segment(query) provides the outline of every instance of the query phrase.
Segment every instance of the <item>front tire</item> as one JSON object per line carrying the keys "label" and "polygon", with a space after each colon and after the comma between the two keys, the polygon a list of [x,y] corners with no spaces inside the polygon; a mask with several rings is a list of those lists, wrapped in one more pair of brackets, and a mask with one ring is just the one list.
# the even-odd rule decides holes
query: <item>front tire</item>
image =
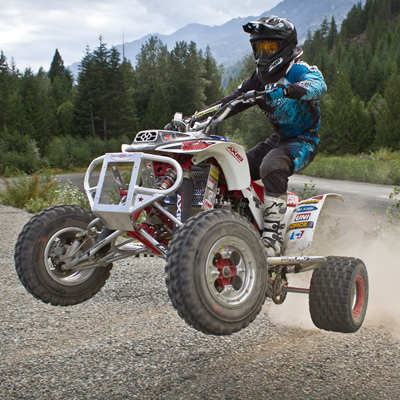
{"label": "front tire", "polygon": [[311,280],[309,296],[309,306],[311,317],[316,327],[324,330],[347,333],[356,332],[361,326],[365,318],[367,307],[369,290],[367,270],[363,262],[359,259],[344,257],[328,257],[327,263],[314,271]]}
{"label": "front tire", "polygon": [[228,335],[244,328],[253,321],[261,310],[266,297],[266,288],[268,280],[268,273],[264,247],[256,230],[246,219],[232,212],[221,210],[212,210],[195,216],[182,226],[172,240],[168,251],[166,268],[168,293],[179,314],[189,325],[207,334]]}
{"label": "front tire", "polygon": [[[86,231],[88,224],[95,218],[92,213],[82,207],[69,205],[61,205],[48,208],[35,215],[25,226],[20,234],[16,245],[14,258],[17,273],[21,282],[32,295],[46,303],[63,306],[79,304],[89,299],[99,291],[109,277],[112,264],[102,267],[72,271],[62,269],[61,258],[75,239],[77,234]],[[87,250],[94,245],[94,239],[88,239],[78,251],[82,252]]]}

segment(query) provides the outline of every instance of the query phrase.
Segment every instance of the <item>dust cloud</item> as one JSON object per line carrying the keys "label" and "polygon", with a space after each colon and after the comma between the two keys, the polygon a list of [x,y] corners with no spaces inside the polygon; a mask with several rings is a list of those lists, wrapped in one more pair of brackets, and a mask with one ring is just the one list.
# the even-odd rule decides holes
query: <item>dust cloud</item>
{"label": "dust cloud", "polygon": [[[322,228],[323,233],[317,231],[315,240],[317,244],[306,254],[315,255],[329,255],[355,257],[360,259],[366,264],[369,280],[369,296],[368,307],[364,325],[384,326],[390,329],[396,338],[400,339],[400,226],[394,228],[390,223],[383,227],[377,227],[382,224],[379,220],[382,216],[348,215],[343,216],[339,219],[335,218],[336,213],[331,210],[329,218],[323,219]],[[301,327],[305,329],[315,329],[309,314],[308,296],[304,294],[288,293],[286,300],[282,305],[269,304],[267,311],[274,322],[287,325]],[[303,287],[308,288],[311,277],[311,272],[293,276],[289,275],[289,286]],[[364,224],[368,219],[369,225]]]}

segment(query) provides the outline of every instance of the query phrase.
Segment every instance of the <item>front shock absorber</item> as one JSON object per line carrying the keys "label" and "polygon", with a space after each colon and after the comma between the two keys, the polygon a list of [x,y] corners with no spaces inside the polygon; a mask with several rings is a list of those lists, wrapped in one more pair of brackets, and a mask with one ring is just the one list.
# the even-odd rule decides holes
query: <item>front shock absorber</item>
{"label": "front shock absorber", "polygon": [[156,182],[154,186],[155,189],[164,190],[166,190],[170,188],[175,182],[177,177],[177,173],[175,169],[169,168],[163,178]]}

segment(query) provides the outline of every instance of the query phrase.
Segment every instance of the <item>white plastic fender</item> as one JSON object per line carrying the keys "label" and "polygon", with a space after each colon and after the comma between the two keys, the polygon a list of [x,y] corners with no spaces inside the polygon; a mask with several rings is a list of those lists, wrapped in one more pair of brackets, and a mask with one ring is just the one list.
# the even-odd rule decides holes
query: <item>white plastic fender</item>
{"label": "white plastic fender", "polygon": [[228,190],[242,190],[248,188],[251,182],[250,171],[245,150],[241,145],[232,142],[220,141],[209,138],[190,138],[190,140],[179,142],[172,142],[162,146],[157,147],[157,151],[170,153],[193,154],[192,162],[196,165],[210,157],[214,157],[220,165],[224,173],[225,179],[227,183]]}
{"label": "white plastic fender", "polygon": [[298,203],[292,214],[290,219],[288,221],[286,233],[285,235],[283,255],[291,255],[307,248],[311,245],[318,219],[326,198],[330,197],[344,201],[343,197],[338,194],[326,194],[313,197]]}

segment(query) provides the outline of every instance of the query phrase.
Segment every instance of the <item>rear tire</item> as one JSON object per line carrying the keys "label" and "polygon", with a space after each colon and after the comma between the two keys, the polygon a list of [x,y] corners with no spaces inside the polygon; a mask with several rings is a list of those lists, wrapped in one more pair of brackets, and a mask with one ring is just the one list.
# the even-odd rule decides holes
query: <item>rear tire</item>
{"label": "rear tire", "polygon": [[[79,304],[90,298],[99,291],[109,277],[112,265],[90,269],[71,271],[60,269],[61,262],[56,262],[57,256],[63,255],[75,238],[76,233],[85,231],[89,223],[95,218],[92,213],[82,207],[69,205],[62,205],[45,209],[33,217],[25,226],[20,234],[16,245],[14,258],[17,273],[21,282],[29,293],[46,303],[63,306]],[[79,251],[85,251],[94,245],[94,239],[89,239]]]}
{"label": "rear tire", "polygon": [[232,212],[221,210],[214,210],[198,214],[187,221],[178,231],[171,241],[167,257],[167,277],[166,282],[171,300],[179,315],[190,325],[206,334],[228,335],[244,328],[253,321],[261,310],[266,297],[266,288],[268,280],[268,273],[264,247],[256,230],[246,219]]}
{"label": "rear tire", "polygon": [[367,270],[363,262],[359,259],[343,257],[328,257],[327,263],[313,272],[310,286],[309,299],[309,306],[311,317],[316,327],[324,330],[347,333],[356,332],[361,326],[364,320],[367,308],[369,290]]}

